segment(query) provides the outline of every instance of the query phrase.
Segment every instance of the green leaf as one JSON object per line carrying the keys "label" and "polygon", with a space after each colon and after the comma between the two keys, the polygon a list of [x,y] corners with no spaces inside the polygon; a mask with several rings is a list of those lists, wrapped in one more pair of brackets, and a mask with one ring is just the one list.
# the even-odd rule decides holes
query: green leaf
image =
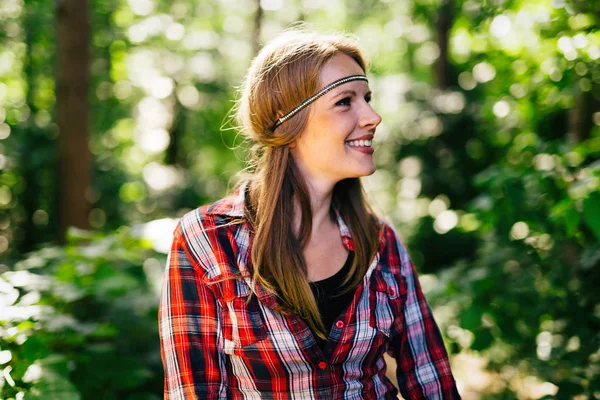
{"label": "green leaf", "polygon": [[473,331],[478,328],[481,324],[481,319],[483,312],[479,307],[471,307],[462,313],[461,312],[460,323],[461,328]]}
{"label": "green leaf", "polygon": [[489,329],[479,329],[474,332],[475,338],[473,342],[470,347],[473,350],[478,351],[482,351],[490,347],[494,339]]}
{"label": "green leaf", "polygon": [[42,379],[33,386],[27,396],[28,399],[43,400],[80,400],[81,397],[76,388],[67,378],[58,374],[48,371],[44,371],[44,375]]}
{"label": "green leaf", "polygon": [[567,198],[560,201],[551,207],[550,214],[550,218],[555,219],[563,214],[569,210],[573,208],[573,202],[568,198]]}
{"label": "green leaf", "polygon": [[73,383],[68,379],[69,371],[66,357],[59,354],[53,354],[45,358],[38,360],[29,367],[22,381],[33,383],[27,399],[46,400],[80,400],[80,395]]}
{"label": "green leaf", "polygon": [[550,211],[550,220],[558,224],[561,224],[565,226],[565,231],[568,237],[572,237],[577,231],[578,226],[581,221],[581,215],[574,206],[574,202],[570,198],[565,198],[553,206]]}
{"label": "green leaf", "polygon": [[572,237],[577,231],[577,229],[581,220],[581,215],[575,208],[571,208],[565,212],[564,217],[565,225],[567,236]]}
{"label": "green leaf", "polygon": [[583,202],[583,212],[584,220],[594,233],[600,242],[600,192],[596,192],[590,194]]}
{"label": "green leaf", "polygon": [[50,353],[46,343],[39,335],[35,336],[30,336],[23,344],[21,348],[21,352],[23,359],[28,361],[31,363],[38,359],[47,357]]}
{"label": "green leaf", "polygon": [[91,334],[91,336],[98,338],[106,338],[118,336],[119,332],[118,328],[111,324],[107,323],[102,323],[104,324],[99,324],[96,328]]}

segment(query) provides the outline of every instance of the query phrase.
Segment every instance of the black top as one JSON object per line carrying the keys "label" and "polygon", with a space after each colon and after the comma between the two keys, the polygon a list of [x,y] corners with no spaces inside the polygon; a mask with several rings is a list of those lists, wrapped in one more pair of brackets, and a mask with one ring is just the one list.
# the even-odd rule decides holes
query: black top
{"label": "black top", "polygon": [[[336,320],[351,302],[354,295],[354,291],[350,290],[342,294],[342,284],[351,267],[354,255],[354,251],[349,251],[348,257],[344,265],[337,273],[330,277],[319,281],[310,282],[310,286],[317,302],[321,317],[328,333]],[[326,341],[315,335],[317,341],[320,347],[324,348]]]}

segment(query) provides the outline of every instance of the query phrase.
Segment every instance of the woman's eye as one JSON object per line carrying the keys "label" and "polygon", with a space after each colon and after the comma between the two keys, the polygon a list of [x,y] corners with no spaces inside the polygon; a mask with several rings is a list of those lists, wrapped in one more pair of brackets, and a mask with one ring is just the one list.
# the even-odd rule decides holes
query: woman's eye
{"label": "woman's eye", "polygon": [[337,102],[336,105],[343,106],[349,106],[351,101],[350,97],[347,97]]}
{"label": "woman's eye", "polygon": [[372,99],[370,95],[369,96],[365,96],[365,101],[368,103],[370,103]]}

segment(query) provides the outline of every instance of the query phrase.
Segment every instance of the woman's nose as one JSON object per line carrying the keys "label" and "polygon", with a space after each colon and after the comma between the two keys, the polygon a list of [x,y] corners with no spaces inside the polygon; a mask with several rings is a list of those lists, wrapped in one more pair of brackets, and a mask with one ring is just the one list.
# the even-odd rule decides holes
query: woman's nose
{"label": "woman's nose", "polygon": [[370,104],[366,103],[363,113],[361,117],[361,127],[367,127],[371,129],[376,127],[382,122],[382,117],[372,108]]}

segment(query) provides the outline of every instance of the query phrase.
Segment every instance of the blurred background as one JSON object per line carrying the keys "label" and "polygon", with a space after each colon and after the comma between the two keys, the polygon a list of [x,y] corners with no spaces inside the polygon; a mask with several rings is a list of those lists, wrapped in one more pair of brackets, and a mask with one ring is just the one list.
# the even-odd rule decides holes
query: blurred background
{"label": "blurred background", "polygon": [[157,330],[157,306],[166,254],[177,217],[232,190],[231,176],[244,166],[246,147],[228,121],[244,72],[262,44],[297,20],[321,31],[342,30],[356,34],[371,63],[369,75],[375,109],[384,117],[375,141],[377,172],[364,180],[373,207],[399,229],[421,276],[421,282],[443,332],[461,393],[465,399],[600,399],[600,31],[600,4],[595,0],[185,0],[1,0],[0,15],[0,399],[162,399],[162,376]]}

